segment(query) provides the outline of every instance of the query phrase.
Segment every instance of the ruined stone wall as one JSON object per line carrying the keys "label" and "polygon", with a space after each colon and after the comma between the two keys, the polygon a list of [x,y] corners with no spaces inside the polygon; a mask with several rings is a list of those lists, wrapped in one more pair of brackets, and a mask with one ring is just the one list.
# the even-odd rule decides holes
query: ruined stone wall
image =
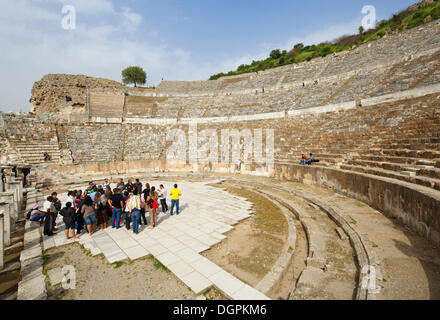
{"label": "ruined stone wall", "polygon": [[166,138],[166,131],[162,127],[142,125],[118,124],[88,124],[84,125],[64,125],[64,132],[69,149],[72,151],[72,158],[75,163],[94,162],[110,162],[126,160],[138,160],[143,159],[150,160],[159,158],[164,146]]}
{"label": "ruined stone wall", "polygon": [[39,81],[34,84],[30,101],[31,105],[31,112],[38,115],[47,114],[51,114],[53,118],[68,120],[70,115],[74,115],[83,114],[87,112],[86,106],[87,104],[87,87],[90,92],[113,94],[121,95],[126,93],[131,95],[148,96],[154,95],[154,90],[143,88],[135,88],[127,87],[118,82],[111,80],[99,78],[95,78],[82,75],[50,74],[45,76]]}
{"label": "ruined stone wall", "polygon": [[419,234],[436,244],[440,244],[440,198],[437,192],[433,192],[429,189],[381,177],[338,170],[330,168],[301,166],[299,165],[286,165],[280,164],[275,166],[275,176],[279,179],[293,181],[327,187],[351,197],[359,200],[382,212],[389,217],[398,219],[402,223],[406,225]]}

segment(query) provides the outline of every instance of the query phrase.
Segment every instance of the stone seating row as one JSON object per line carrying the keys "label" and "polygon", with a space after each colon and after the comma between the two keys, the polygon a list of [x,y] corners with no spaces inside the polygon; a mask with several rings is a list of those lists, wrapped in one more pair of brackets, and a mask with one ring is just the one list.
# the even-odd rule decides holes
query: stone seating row
{"label": "stone seating row", "polygon": [[39,164],[44,163],[44,153],[48,153],[51,158],[50,162],[58,162],[61,158],[61,153],[60,148],[58,144],[37,144],[34,142],[30,143],[21,143],[15,144],[15,148],[18,153],[25,163],[32,164]]}
{"label": "stone seating row", "polygon": [[307,81],[313,81],[310,76],[330,77],[353,71],[353,66],[362,67],[366,66],[370,69],[372,65],[381,66],[390,65],[409,56],[425,51],[440,48],[440,29],[438,21],[396,34],[384,37],[377,41],[363,45],[355,50],[343,52],[296,65],[290,65],[268,70],[261,72],[222,78],[215,81],[172,82],[168,81],[162,82],[158,87],[158,91],[162,94],[180,94],[184,95],[191,94],[209,94],[217,91],[226,92],[241,90],[255,90],[264,87],[273,89],[287,83]]}

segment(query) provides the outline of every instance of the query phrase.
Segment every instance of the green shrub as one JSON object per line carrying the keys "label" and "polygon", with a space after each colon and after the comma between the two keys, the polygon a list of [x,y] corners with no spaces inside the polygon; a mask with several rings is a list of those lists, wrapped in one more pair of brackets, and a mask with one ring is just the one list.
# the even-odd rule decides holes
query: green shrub
{"label": "green shrub", "polygon": [[260,61],[254,61],[249,65],[243,64],[238,67],[236,71],[231,71],[226,74],[223,72],[210,77],[210,80],[215,80],[225,76],[236,75],[246,73],[262,71],[282,65],[310,61],[314,58],[319,57],[324,57],[332,53],[354,49],[360,45],[379,39],[386,35],[390,31],[401,31],[422,25],[428,21],[426,17],[431,17],[432,20],[440,19],[440,1],[437,1],[421,7],[412,14],[408,9],[393,15],[391,19],[387,20],[383,20],[378,23],[377,29],[365,32],[364,28],[359,28],[360,35],[343,36],[332,43],[322,43],[318,45],[310,45],[306,46],[301,43],[296,44],[293,49],[289,51],[277,49],[271,51],[270,55],[267,59]]}

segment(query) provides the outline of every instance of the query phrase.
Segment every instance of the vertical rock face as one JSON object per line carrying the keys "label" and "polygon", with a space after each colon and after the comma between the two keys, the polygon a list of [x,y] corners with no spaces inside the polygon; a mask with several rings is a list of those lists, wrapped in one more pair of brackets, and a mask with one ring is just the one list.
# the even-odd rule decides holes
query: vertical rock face
{"label": "vertical rock face", "polygon": [[62,113],[66,114],[79,113],[86,113],[86,92],[88,87],[91,90],[113,93],[120,92],[126,87],[115,81],[105,79],[88,77],[81,75],[49,74],[45,76],[39,81],[34,84],[32,91],[32,96],[30,100],[31,106],[31,112],[36,114],[49,113]]}

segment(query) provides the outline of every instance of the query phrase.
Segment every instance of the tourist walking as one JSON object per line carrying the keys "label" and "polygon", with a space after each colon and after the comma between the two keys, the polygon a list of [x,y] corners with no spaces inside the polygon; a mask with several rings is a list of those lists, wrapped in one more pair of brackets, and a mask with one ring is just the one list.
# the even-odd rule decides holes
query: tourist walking
{"label": "tourist walking", "polygon": [[176,183],[170,193],[171,197],[171,211],[170,213],[173,217],[174,207],[176,207],[176,214],[178,215],[180,214],[179,207],[179,197],[183,195],[182,194],[180,190],[179,191],[178,186]]}
{"label": "tourist walking", "polygon": [[139,195],[138,190],[135,189],[127,204],[127,208],[129,212],[129,217],[130,215],[133,225],[133,233],[138,234],[139,230],[140,211],[141,209],[141,199]]}
{"label": "tourist walking", "polygon": [[120,227],[120,221],[123,205],[124,207],[123,198],[119,189],[114,189],[114,193],[113,194],[110,198],[109,202],[112,212],[112,228],[116,228],[119,229]]}
{"label": "tourist walking", "polygon": [[96,222],[97,224],[95,209],[94,204],[90,196],[86,196],[85,202],[81,209],[81,213],[82,213],[90,236],[91,235],[96,231]]}
{"label": "tourist walking", "polygon": [[159,195],[160,197],[160,201],[163,213],[166,213],[168,210],[167,202],[166,201],[167,197],[167,193],[168,193],[166,188],[161,183],[160,188]]}
{"label": "tourist walking", "polygon": [[60,211],[60,215],[63,217],[63,221],[65,225],[65,229],[66,239],[69,240],[69,230],[71,230],[73,240],[80,240],[76,237],[75,232],[75,221],[76,219],[74,210],[71,202],[67,202],[65,207]]}

